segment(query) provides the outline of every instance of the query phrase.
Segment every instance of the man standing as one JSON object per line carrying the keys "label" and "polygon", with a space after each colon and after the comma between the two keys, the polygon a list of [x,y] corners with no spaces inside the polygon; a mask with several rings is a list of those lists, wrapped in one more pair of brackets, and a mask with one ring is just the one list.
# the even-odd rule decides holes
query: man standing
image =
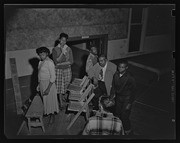
{"label": "man standing", "polygon": [[99,58],[99,63],[98,63],[95,65],[94,66],[91,71],[90,71],[88,76],[93,80],[95,85],[97,85],[97,88],[94,90],[95,94],[95,95],[92,101],[94,105],[94,109],[97,110],[98,110],[98,105],[99,97],[103,95],[105,96],[109,96],[110,94],[111,85],[114,73],[116,72],[117,66],[111,62],[107,60],[106,56],[104,55],[100,55]]}
{"label": "man standing", "polygon": [[115,100],[115,116],[119,117],[122,121],[124,128],[126,136],[127,135],[131,133],[132,133],[131,124],[129,118],[133,101],[134,101],[135,95],[135,80],[131,74],[127,71],[128,67],[128,62],[125,60],[121,60],[118,66],[118,71],[114,74],[113,78],[111,91],[110,94],[110,100],[114,98]]}
{"label": "man standing", "polygon": [[90,49],[90,53],[87,59],[86,64],[86,73],[88,74],[91,69],[92,71],[92,67],[98,62],[97,49],[95,46],[92,46]]}

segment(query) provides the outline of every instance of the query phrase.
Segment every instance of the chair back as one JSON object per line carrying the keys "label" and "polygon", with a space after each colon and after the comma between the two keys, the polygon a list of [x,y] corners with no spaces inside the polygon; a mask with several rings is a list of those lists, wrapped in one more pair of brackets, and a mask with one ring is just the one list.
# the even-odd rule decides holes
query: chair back
{"label": "chair back", "polygon": [[88,78],[87,76],[84,76],[80,85],[81,87],[83,85]]}
{"label": "chair back", "polygon": [[83,103],[85,99],[86,100],[89,94],[90,95],[92,92],[93,88],[93,84],[89,84],[89,86],[88,86],[79,100],[81,102],[82,101]]}

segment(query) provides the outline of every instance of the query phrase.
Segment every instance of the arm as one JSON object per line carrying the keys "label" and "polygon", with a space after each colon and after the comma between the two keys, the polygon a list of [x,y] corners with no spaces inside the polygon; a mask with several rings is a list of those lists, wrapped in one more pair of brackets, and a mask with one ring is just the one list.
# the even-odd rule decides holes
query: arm
{"label": "arm", "polygon": [[89,54],[87,61],[86,62],[86,70],[87,74],[89,70],[93,65],[92,61]]}
{"label": "arm", "polygon": [[49,82],[49,84],[47,88],[44,92],[43,95],[48,95],[50,91],[50,89],[53,83],[51,82]]}
{"label": "arm", "polygon": [[125,92],[126,96],[129,96],[129,102],[126,107],[127,110],[130,109],[131,106],[135,99],[135,88],[136,86],[134,78],[130,77],[132,78],[129,78],[129,80],[128,85],[126,90],[128,91]]}
{"label": "arm", "polygon": [[96,75],[95,72],[97,72],[98,63],[92,67],[91,70],[87,71],[89,72],[87,73],[89,78],[92,79],[94,77],[96,77],[98,79],[95,75]]}
{"label": "arm", "polygon": [[113,99],[115,96],[115,73],[113,76],[112,84],[110,92],[110,99]]}
{"label": "arm", "polygon": [[[68,47],[66,48],[69,48],[67,52],[70,52],[65,54],[68,54],[68,56],[69,57],[67,61],[65,61],[61,60],[61,63],[57,64],[60,65],[72,65],[73,63],[73,57],[72,50]],[[66,57],[64,57],[65,56],[67,56],[63,54],[63,55],[64,58],[68,58]],[[62,57],[61,59],[63,59]]]}
{"label": "arm", "polygon": [[69,46],[69,61],[72,66],[73,62],[74,64],[73,55],[71,48]]}
{"label": "arm", "polygon": [[56,58],[57,62],[62,62],[63,60],[63,58],[64,54],[62,53]]}
{"label": "arm", "polygon": [[52,52],[53,60],[56,66],[56,64],[62,62],[64,60],[63,56],[64,58],[64,54],[61,52],[58,56],[58,54],[55,48],[57,47],[53,48]]}
{"label": "arm", "polygon": [[51,87],[54,82],[55,82],[55,77],[56,79],[55,74],[55,67],[53,62],[49,61],[48,64],[50,76],[50,81],[48,86],[46,90],[45,90],[43,95],[48,95]]}

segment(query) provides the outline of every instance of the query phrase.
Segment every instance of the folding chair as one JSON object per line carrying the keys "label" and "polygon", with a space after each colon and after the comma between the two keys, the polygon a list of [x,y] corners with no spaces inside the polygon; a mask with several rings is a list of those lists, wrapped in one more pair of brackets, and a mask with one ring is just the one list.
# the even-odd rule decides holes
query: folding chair
{"label": "folding chair", "polygon": [[71,83],[68,87],[67,90],[71,93],[77,94],[81,94],[81,96],[83,91],[89,84],[90,80],[88,78],[86,79],[85,80],[85,81],[82,86],[78,86]]}
{"label": "folding chair", "polygon": [[[94,96],[95,94],[93,92],[93,86],[94,85],[90,84],[84,93],[80,101],[70,101],[69,105],[68,106],[67,110],[72,111],[78,112],[75,116],[71,122],[68,126],[67,129],[69,129],[74,123],[82,112],[85,112],[86,116],[86,119],[88,119],[89,115],[89,107],[88,105],[91,100]],[[89,98],[88,96],[89,94]]]}
{"label": "folding chair", "polygon": [[68,99],[71,101],[73,100],[76,101],[82,101],[82,99],[88,86],[90,85],[88,81],[88,79],[87,79],[85,84],[83,85],[85,85],[82,91],[82,92],[79,93],[79,92],[70,91]]}
{"label": "folding chair", "polygon": [[77,78],[74,79],[71,84],[79,86],[82,86],[88,77],[86,76],[84,76],[83,79]]}

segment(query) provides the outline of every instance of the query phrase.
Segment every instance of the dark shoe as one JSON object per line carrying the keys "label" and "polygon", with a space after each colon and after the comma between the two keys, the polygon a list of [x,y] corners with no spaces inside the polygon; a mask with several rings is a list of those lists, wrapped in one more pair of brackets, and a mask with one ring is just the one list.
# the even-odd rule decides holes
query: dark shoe
{"label": "dark shoe", "polygon": [[63,108],[64,107],[59,106],[59,110],[61,110],[62,112]]}
{"label": "dark shoe", "polygon": [[54,123],[55,119],[55,115],[54,114],[50,116],[49,123],[51,125]]}

